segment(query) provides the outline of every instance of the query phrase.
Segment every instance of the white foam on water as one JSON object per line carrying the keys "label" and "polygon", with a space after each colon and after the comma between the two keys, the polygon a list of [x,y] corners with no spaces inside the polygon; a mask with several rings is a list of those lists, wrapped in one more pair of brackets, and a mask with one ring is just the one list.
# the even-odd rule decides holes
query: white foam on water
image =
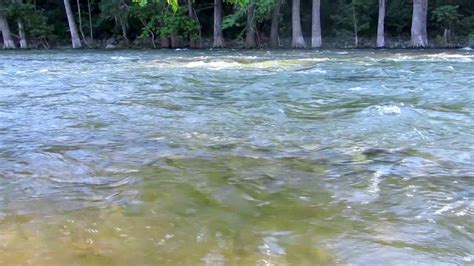
{"label": "white foam on water", "polygon": [[349,91],[360,91],[365,90],[365,88],[357,86],[358,87],[349,88]]}
{"label": "white foam on water", "polygon": [[304,59],[300,59],[300,61],[318,62],[323,62],[332,60],[329,58],[302,58]]}
{"label": "white foam on water", "polygon": [[420,137],[420,138],[424,140],[428,140],[429,138],[426,136],[415,127],[414,130]]}
{"label": "white foam on water", "polygon": [[379,191],[380,193],[380,189],[379,185],[381,181],[380,178],[381,177],[383,173],[381,170],[377,170],[372,176],[370,180],[370,184],[368,188],[368,192],[375,197],[378,197]]}
{"label": "white foam on water", "polygon": [[455,207],[451,205],[447,205],[443,207],[435,212],[435,214],[438,214],[439,215],[450,210],[454,208]]}
{"label": "white foam on water", "polygon": [[182,67],[191,68],[199,68],[204,67],[213,69],[217,70],[224,69],[238,68],[243,66],[241,64],[235,62],[215,61],[206,62],[202,61],[192,61],[194,62],[189,62],[182,65]]}
{"label": "white foam on water", "polygon": [[[469,209],[462,209],[460,210],[458,209],[463,206],[467,203],[463,200],[459,200],[459,201],[454,202],[446,205],[439,209],[435,211],[435,214],[440,215],[449,211],[451,211],[451,213],[457,216],[463,216],[467,214],[466,211]],[[455,211],[455,209],[459,210],[459,211]]]}
{"label": "white foam on water", "polygon": [[129,57],[117,56],[113,56],[111,57],[110,58],[110,59],[114,60],[123,61],[129,60],[133,59]]}
{"label": "white foam on water", "polygon": [[438,54],[428,55],[426,56],[432,60],[439,60],[439,59],[452,61],[459,62],[469,62],[473,61],[472,58],[473,57],[472,55],[458,54],[454,54],[440,53],[442,54]]}
{"label": "white foam on water", "polygon": [[286,254],[286,250],[281,246],[278,243],[278,239],[274,237],[270,236],[271,237],[265,237],[263,241],[264,242],[263,244],[259,246],[261,253],[271,256],[281,256]]}
{"label": "white foam on water", "polygon": [[401,109],[396,105],[387,105],[383,106],[377,105],[373,107],[378,111],[379,115],[400,115],[401,113]]}
{"label": "white foam on water", "polygon": [[458,54],[438,53],[440,54],[418,55],[404,55],[398,54],[393,57],[387,59],[389,60],[397,62],[410,61],[419,61],[426,62],[441,61],[464,62],[472,62],[474,58],[474,54]]}

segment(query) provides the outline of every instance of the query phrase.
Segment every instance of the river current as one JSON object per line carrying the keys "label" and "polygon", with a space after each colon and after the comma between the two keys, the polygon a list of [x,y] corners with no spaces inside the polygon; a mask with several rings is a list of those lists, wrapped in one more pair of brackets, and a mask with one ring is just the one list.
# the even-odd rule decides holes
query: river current
{"label": "river current", "polygon": [[383,265],[474,265],[474,51],[235,51],[231,50],[213,51],[66,51],[0,51],[0,265]]}

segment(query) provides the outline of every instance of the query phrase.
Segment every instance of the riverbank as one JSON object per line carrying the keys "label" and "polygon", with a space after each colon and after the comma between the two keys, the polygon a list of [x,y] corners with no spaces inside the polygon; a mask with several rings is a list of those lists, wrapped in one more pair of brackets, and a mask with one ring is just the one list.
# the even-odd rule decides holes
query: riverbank
{"label": "riverbank", "polygon": [[[133,41],[127,41],[121,36],[116,36],[105,39],[95,40],[85,39],[83,49],[163,49],[190,48],[189,42],[181,38],[177,38],[172,41],[167,39],[163,40],[155,40],[153,43],[151,39],[136,39]],[[321,49],[378,49],[375,38],[359,38],[359,42],[356,46],[352,38],[325,38]],[[440,38],[433,38],[425,49],[458,49],[467,47],[474,48],[474,43],[470,43],[467,38],[460,38],[446,46]],[[408,36],[393,38],[387,36],[385,49],[413,49],[410,40]],[[46,45],[42,42],[31,42],[29,49],[71,49],[70,41],[61,41],[59,42]],[[227,40],[225,48],[234,49],[245,49],[243,40],[234,40]],[[213,48],[213,38],[203,38],[201,44],[201,49],[208,49]],[[291,38],[282,38],[280,41],[280,49],[291,49]],[[265,38],[260,41],[259,49],[269,49],[268,42]],[[311,49],[309,43],[310,38],[306,37],[307,49]]]}

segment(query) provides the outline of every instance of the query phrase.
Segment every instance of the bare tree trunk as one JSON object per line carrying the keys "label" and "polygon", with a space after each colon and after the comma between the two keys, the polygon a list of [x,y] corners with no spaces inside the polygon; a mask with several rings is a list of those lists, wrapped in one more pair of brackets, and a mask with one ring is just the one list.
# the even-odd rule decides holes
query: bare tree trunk
{"label": "bare tree trunk", "polygon": [[84,42],[87,46],[89,46],[88,41],[87,43],[85,35],[83,31],[82,18],[80,4],[80,0],[77,0],[78,17],[79,27],[79,31]]}
{"label": "bare tree trunk", "polygon": [[295,48],[306,48],[305,40],[304,40],[301,27],[300,10],[300,0],[293,0],[292,5],[292,47]]}
{"label": "bare tree trunk", "polygon": [[73,49],[82,48],[82,45],[79,36],[77,28],[71,6],[69,0],[64,0],[64,3],[70,32],[71,36],[72,45]]}
{"label": "bare tree trunk", "polygon": [[91,11],[91,7],[90,0],[87,0],[88,10],[89,25],[90,31],[90,39],[92,43],[94,41],[93,34],[92,17]]}
{"label": "bare tree trunk", "polygon": [[355,47],[358,47],[359,40],[358,39],[358,28],[356,12],[354,0],[352,0],[352,5],[353,17],[354,35],[354,39]]}
{"label": "bare tree trunk", "polygon": [[312,13],[312,26],[311,47],[314,48],[318,48],[322,46],[321,28],[320,9],[320,0],[313,0]]}
{"label": "bare tree trunk", "polygon": [[197,22],[198,26],[199,26],[198,31],[199,31],[198,34],[197,39],[196,37],[191,35],[190,38],[190,48],[200,48],[201,46],[201,30],[200,26],[199,21],[196,14],[195,15],[194,10],[192,4],[192,0],[187,0],[188,17]]}
{"label": "bare tree trunk", "polygon": [[412,17],[411,38],[411,43],[413,47],[424,47],[428,46],[427,27],[427,18],[428,0],[413,0],[413,13]]}
{"label": "bare tree trunk", "polygon": [[256,38],[256,16],[255,12],[256,6],[256,0],[251,0],[251,2],[247,10],[247,22],[246,37],[245,42],[244,44],[245,48],[255,48],[257,47]]}
{"label": "bare tree trunk", "polygon": [[381,48],[386,46],[385,45],[384,26],[385,17],[386,9],[386,4],[387,0],[379,0],[379,10],[378,19],[377,38],[377,47]]}
{"label": "bare tree trunk", "polygon": [[213,39],[213,47],[218,48],[223,48],[225,45],[222,30],[222,0],[214,0],[214,18]]}
{"label": "bare tree trunk", "polygon": [[[27,49],[28,47],[26,35],[23,22],[21,18],[18,18],[16,22],[17,22],[19,35],[20,39],[20,48],[23,49]],[[21,5],[23,4],[22,0],[16,0],[17,4]]]}
{"label": "bare tree trunk", "polygon": [[450,46],[451,32],[452,31],[446,28],[444,30],[443,37],[445,46]]}
{"label": "bare tree trunk", "polygon": [[23,23],[21,19],[18,19],[17,21],[19,34],[20,40],[20,48],[23,49],[28,49],[28,45]]}
{"label": "bare tree trunk", "polygon": [[126,43],[127,48],[130,44],[130,41],[127,36],[127,24],[123,21],[121,17],[118,17],[118,21],[120,25],[122,33],[122,37],[123,37]]}
{"label": "bare tree trunk", "polygon": [[[153,49],[154,48],[158,48],[156,46],[155,40],[156,36],[155,38],[155,33],[149,28],[147,28],[147,30],[150,35],[150,40],[152,44]],[[145,20],[141,18],[138,18],[142,24],[142,26],[146,28],[147,26],[147,24]]]}
{"label": "bare tree trunk", "polygon": [[271,25],[270,41],[269,46],[271,48],[278,48],[279,46],[279,28],[280,18],[281,16],[280,11],[282,3],[282,0],[275,0],[274,9],[273,9]]}
{"label": "bare tree trunk", "polygon": [[13,49],[17,48],[12,38],[9,26],[3,10],[3,4],[0,0],[0,29],[2,32],[3,42],[3,48],[6,49]]}

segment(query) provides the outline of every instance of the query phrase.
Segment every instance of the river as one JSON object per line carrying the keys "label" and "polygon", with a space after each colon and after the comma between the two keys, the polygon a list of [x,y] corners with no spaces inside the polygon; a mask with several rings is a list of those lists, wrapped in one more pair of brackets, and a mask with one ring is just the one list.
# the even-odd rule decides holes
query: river
{"label": "river", "polygon": [[236,50],[206,51],[76,51],[0,51],[0,265],[324,265],[343,264],[366,265],[434,265],[474,264],[474,52],[449,50],[420,51],[240,51]]}

